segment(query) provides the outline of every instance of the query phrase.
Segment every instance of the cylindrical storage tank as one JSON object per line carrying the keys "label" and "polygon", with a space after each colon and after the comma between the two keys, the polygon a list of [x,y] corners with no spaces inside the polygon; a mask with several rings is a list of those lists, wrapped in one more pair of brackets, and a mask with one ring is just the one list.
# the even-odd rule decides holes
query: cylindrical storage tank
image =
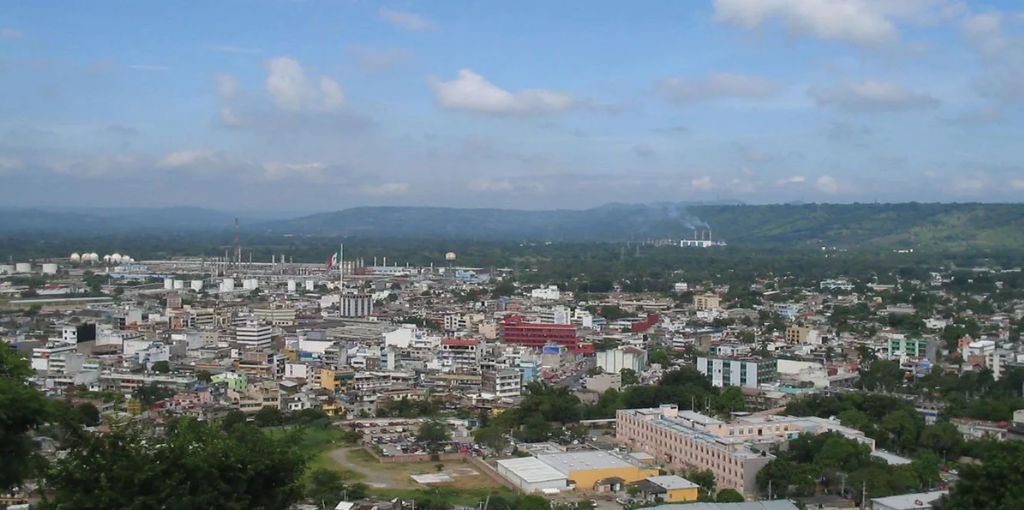
{"label": "cylindrical storage tank", "polygon": [[172,290],[174,282],[173,279],[169,278],[164,278],[163,282],[163,286],[165,290]]}
{"label": "cylindrical storage tank", "polygon": [[15,272],[20,273],[31,273],[31,263],[15,263]]}
{"label": "cylindrical storage tank", "polygon": [[184,288],[184,281],[182,280],[174,280],[173,283],[173,287],[174,289],[183,290]]}
{"label": "cylindrical storage tank", "polygon": [[4,265],[0,265],[0,274],[13,274],[15,271],[15,267],[16,266],[12,265],[2,264]]}
{"label": "cylindrical storage tank", "polygon": [[315,287],[315,285],[313,280],[307,280],[303,283],[305,283],[305,290],[308,291],[313,291]]}
{"label": "cylindrical storage tank", "polygon": [[287,292],[292,293],[296,292],[296,281],[291,279],[290,278],[287,282]]}
{"label": "cylindrical storage tank", "polygon": [[192,291],[198,292],[202,290],[203,286],[203,281],[201,280],[192,280],[190,283],[190,287]]}
{"label": "cylindrical storage tank", "polygon": [[234,289],[235,283],[233,278],[223,278],[221,285],[221,291],[233,291]]}
{"label": "cylindrical storage tank", "polygon": [[243,285],[243,290],[254,290],[258,288],[258,281],[255,279],[246,279],[242,281]]}
{"label": "cylindrical storage tank", "polygon": [[43,263],[42,266],[42,274],[53,275],[57,274],[58,269],[58,265],[54,263]]}

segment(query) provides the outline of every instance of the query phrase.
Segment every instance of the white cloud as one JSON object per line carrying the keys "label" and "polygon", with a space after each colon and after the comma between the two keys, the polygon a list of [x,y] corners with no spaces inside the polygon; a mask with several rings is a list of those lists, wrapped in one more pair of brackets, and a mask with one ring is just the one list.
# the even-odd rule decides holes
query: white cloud
{"label": "white cloud", "polygon": [[711,177],[709,176],[705,176],[701,177],[693,178],[690,183],[692,188],[699,191],[709,191],[713,190],[715,186]]}
{"label": "white cloud", "polygon": [[423,31],[435,29],[435,25],[429,20],[411,12],[382,8],[377,12],[382,18],[398,28],[409,31]]}
{"label": "white cloud", "polygon": [[778,20],[790,34],[812,36],[825,39],[846,41],[869,46],[888,42],[897,38],[897,28],[884,14],[873,7],[873,3],[862,0],[715,0],[715,20],[733,24],[748,30],[757,28],[773,20]]}
{"label": "white cloud", "polygon": [[14,39],[21,38],[24,34],[20,31],[12,28],[4,27],[0,29],[0,39]]}
{"label": "white cloud", "polygon": [[269,60],[267,64],[268,76],[266,80],[266,89],[279,109],[290,112],[335,112],[340,110],[344,103],[344,93],[339,84],[331,78],[324,76],[319,77],[318,87],[309,81],[299,61],[289,57],[278,57]]}
{"label": "white cloud", "polygon": [[834,194],[838,192],[840,187],[838,181],[832,176],[825,175],[818,178],[815,184],[815,187],[822,192],[830,194]]}
{"label": "white cloud", "polygon": [[1010,43],[1003,29],[1003,14],[996,12],[990,12],[970,16],[964,19],[961,25],[962,32],[969,44],[982,54],[986,56],[993,56],[1006,49]]}
{"label": "white cloud", "polygon": [[930,24],[960,15],[965,11],[965,5],[953,0],[715,0],[715,20],[734,25],[746,30],[754,30],[777,21],[791,36],[807,36],[821,39],[847,42],[866,47],[879,47],[899,40],[899,22],[908,22],[918,24]]}
{"label": "white cloud", "polygon": [[941,103],[938,99],[926,93],[912,91],[895,84],[871,80],[847,83],[831,87],[811,87],[808,91],[808,95],[815,100],[819,107],[831,107],[843,110],[853,111],[886,112],[917,110],[935,108]]}
{"label": "white cloud", "polygon": [[397,195],[403,195],[408,193],[410,186],[408,182],[389,182],[376,185],[364,186],[361,189],[364,194],[376,196]]}
{"label": "white cloud", "polygon": [[477,192],[509,192],[514,191],[519,192],[542,193],[545,191],[545,187],[542,183],[534,181],[499,179],[478,179],[472,181],[467,184],[467,189]]}
{"label": "white cloud", "polygon": [[461,69],[456,80],[442,81],[432,78],[428,82],[433,92],[435,101],[444,108],[492,114],[541,114],[562,111],[575,106],[574,97],[562,93],[541,89],[527,89],[516,92],[510,92],[495,85],[480,75],[468,69]]}
{"label": "white cloud", "polygon": [[791,176],[784,177],[776,181],[776,185],[788,185],[801,184],[806,182],[806,178],[801,175],[793,175]]}
{"label": "white cloud", "polygon": [[25,167],[22,161],[16,159],[0,156],[0,174],[15,172]]}
{"label": "white cloud", "polygon": [[1017,190],[1024,190],[1024,179],[1014,179],[1010,180],[1009,185],[1012,189]]}
{"label": "white cloud", "polygon": [[176,168],[187,167],[203,163],[208,163],[220,159],[219,155],[214,151],[203,149],[191,149],[168,153],[157,162],[157,166],[163,168]]}
{"label": "white cloud", "polygon": [[261,165],[263,172],[262,176],[264,180],[272,181],[299,178],[316,181],[323,179],[323,173],[326,168],[324,164],[318,162],[296,163],[266,162]]}
{"label": "white cloud", "polygon": [[320,81],[320,91],[323,96],[323,103],[325,108],[329,111],[335,111],[340,109],[344,103],[344,94],[339,84],[335,81],[325,76],[321,76]]}
{"label": "white cloud", "polygon": [[228,100],[234,98],[237,94],[239,86],[238,81],[233,75],[221,74],[215,78],[217,95],[222,99]]}
{"label": "white cloud", "polygon": [[777,84],[767,79],[756,76],[732,73],[712,73],[699,79],[680,77],[672,78],[661,81],[657,87],[659,93],[668,100],[677,103],[686,103],[723,98],[742,98],[755,99],[768,97],[778,92],[782,88]]}
{"label": "white cloud", "polygon": [[224,126],[233,127],[243,126],[242,120],[236,115],[232,108],[226,106],[221,108],[219,115],[219,120]]}

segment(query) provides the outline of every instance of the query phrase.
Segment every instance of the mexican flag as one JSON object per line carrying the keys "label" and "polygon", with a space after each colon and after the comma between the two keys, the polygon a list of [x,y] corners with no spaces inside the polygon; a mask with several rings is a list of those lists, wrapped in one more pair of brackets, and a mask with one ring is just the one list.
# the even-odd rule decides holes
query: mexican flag
{"label": "mexican flag", "polygon": [[339,254],[336,252],[329,257],[328,258],[326,263],[327,265],[327,269],[330,270],[338,264],[338,260]]}

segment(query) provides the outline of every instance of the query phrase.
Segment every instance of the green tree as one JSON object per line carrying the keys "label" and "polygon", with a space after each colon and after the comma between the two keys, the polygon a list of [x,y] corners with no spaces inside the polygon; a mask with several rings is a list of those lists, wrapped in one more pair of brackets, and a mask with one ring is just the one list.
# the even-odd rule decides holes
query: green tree
{"label": "green tree", "polygon": [[76,406],[76,412],[82,424],[89,427],[93,427],[100,424],[100,412],[96,407],[96,406],[89,402],[85,402]]}
{"label": "green tree", "polygon": [[638,384],[640,381],[638,376],[634,370],[628,368],[624,368],[620,370],[621,382],[624,385],[631,385]]}
{"label": "green tree", "polygon": [[54,466],[47,478],[52,494],[49,508],[65,510],[89,510],[107,508],[138,510],[153,508],[199,508],[233,510],[256,508],[267,510],[285,510],[301,493],[299,481],[305,462],[287,438],[273,438],[250,426],[233,428],[229,431],[190,419],[181,419],[163,436],[146,436],[134,428],[118,429],[108,434],[88,436],[80,447],[73,449]]}
{"label": "green tree", "polygon": [[417,432],[416,438],[418,442],[422,443],[430,452],[435,453],[442,451],[444,447],[451,439],[451,433],[446,423],[442,421],[433,419],[425,421],[421,424]]}
{"label": "green tree", "polygon": [[282,411],[278,407],[270,406],[264,406],[254,414],[254,420],[255,424],[260,427],[268,427],[279,426],[284,423],[284,419]]}
{"label": "green tree", "polygon": [[960,471],[960,480],[952,488],[945,508],[951,510],[963,510],[987,508],[1024,508],[1024,468],[1024,444],[1014,441],[1008,441],[1003,443],[988,456],[982,464],[966,464]]}
{"label": "green tree", "polygon": [[725,488],[718,492],[716,499],[717,502],[724,503],[740,503],[745,501],[743,495],[734,489],[730,488]]}
{"label": "green tree", "polygon": [[168,361],[158,361],[153,364],[152,369],[153,372],[165,374],[171,371],[170,365]]}
{"label": "green tree", "polygon": [[205,370],[200,370],[195,373],[195,376],[198,382],[209,384],[212,380],[212,375],[209,371]]}
{"label": "green tree", "polygon": [[946,459],[955,459],[959,456],[964,444],[963,437],[955,426],[948,422],[943,421],[927,427],[922,432],[919,440],[921,447],[941,455]]}
{"label": "green tree", "polygon": [[346,486],[340,474],[336,471],[324,468],[317,468],[308,475],[308,479],[305,490],[305,496],[317,502],[321,508],[334,508],[338,502],[342,500],[342,494],[346,491]]}
{"label": "green tree", "polygon": [[28,385],[27,380],[32,373],[28,361],[7,344],[0,342],[0,411],[0,477],[0,493],[20,484],[31,472],[36,459],[35,448],[31,438],[31,432],[48,420],[49,412],[48,402],[42,394]]}

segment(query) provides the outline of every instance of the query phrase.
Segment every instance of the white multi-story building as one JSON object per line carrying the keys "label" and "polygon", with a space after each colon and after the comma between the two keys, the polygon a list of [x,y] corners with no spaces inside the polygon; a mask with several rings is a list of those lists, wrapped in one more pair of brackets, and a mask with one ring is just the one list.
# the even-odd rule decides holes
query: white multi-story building
{"label": "white multi-story building", "polygon": [[702,374],[710,378],[712,385],[716,387],[733,386],[757,388],[760,384],[777,381],[777,371],[776,360],[772,358],[745,357],[741,358],[707,357],[697,357],[697,370]]}
{"label": "white multi-story building", "polygon": [[557,300],[561,298],[561,293],[556,285],[548,285],[550,286],[533,289],[531,292],[531,298],[543,300]]}
{"label": "white multi-story building", "polygon": [[235,328],[235,339],[238,344],[245,348],[259,349],[270,348],[272,341],[273,329],[270,325],[262,324],[257,321],[249,320],[244,325],[240,325]]}
{"label": "white multi-story building", "polygon": [[520,371],[515,369],[484,370],[481,375],[481,389],[482,393],[492,395],[498,398],[514,397],[520,395],[522,385],[521,381],[522,379]]}
{"label": "white multi-story building", "polygon": [[646,351],[632,347],[627,347],[598,352],[596,355],[596,364],[603,372],[617,374],[624,369],[629,369],[639,373],[646,369],[647,365],[647,355]]}
{"label": "white multi-story building", "polygon": [[341,305],[341,317],[365,317],[373,314],[373,301],[371,295],[361,294],[347,294],[342,296]]}

